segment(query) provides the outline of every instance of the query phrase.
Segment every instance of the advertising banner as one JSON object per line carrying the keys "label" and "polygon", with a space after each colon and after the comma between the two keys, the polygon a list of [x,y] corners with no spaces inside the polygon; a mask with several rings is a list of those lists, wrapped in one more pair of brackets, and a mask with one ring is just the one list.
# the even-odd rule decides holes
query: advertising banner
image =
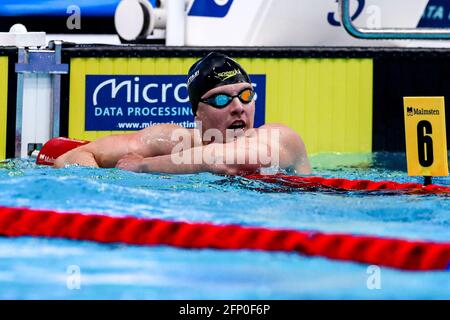
{"label": "advertising banner", "polygon": [[[85,131],[114,131],[139,130],[152,125],[164,123],[177,124],[186,128],[195,128],[194,117],[188,95],[185,75],[86,75],[86,106]],[[264,125],[265,113],[265,75],[250,75],[256,94],[255,127]]]}

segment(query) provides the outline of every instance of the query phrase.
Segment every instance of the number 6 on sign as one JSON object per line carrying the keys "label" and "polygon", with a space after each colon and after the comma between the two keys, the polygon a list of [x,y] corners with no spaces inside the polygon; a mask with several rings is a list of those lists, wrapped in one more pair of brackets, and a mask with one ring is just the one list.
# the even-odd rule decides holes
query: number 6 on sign
{"label": "number 6 on sign", "polygon": [[421,120],[417,125],[417,132],[418,152],[418,156],[419,164],[423,167],[429,167],[433,164],[434,160],[433,153],[433,141],[431,136],[432,132],[432,126],[430,122],[426,120]]}
{"label": "number 6 on sign", "polygon": [[406,150],[408,169],[409,176],[448,176],[448,162],[446,138],[444,97],[404,97],[404,112],[405,124]]}

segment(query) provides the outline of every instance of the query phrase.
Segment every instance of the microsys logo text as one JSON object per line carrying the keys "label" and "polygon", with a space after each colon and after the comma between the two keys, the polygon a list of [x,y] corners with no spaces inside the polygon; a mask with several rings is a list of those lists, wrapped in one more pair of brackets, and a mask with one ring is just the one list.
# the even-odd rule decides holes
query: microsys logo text
{"label": "microsys logo text", "polygon": [[[174,123],[189,127],[193,126],[194,117],[192,112],[187,90],[186,77],[181,75],[86,75],[86,93],[85,130],[91,131],[104,130],[126,130],[141,129],[149,125],[160,123]],[[140,124],[138,125],[124,125],[126,124]]]}
{"label": "microsys logo text", "polygon": [[191,16],[212,17],[217,18],[221,18],[225,17],[228,13],[231,6],[234,0],[194,0],[194,1],[189,11],[188,15]]}

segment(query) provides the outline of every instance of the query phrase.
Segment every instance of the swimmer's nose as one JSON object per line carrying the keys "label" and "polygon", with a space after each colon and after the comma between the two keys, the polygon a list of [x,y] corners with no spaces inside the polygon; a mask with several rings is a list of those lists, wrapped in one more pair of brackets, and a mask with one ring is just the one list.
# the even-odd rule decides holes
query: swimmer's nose
{"label": "swimmer's nose", "polygon": [[238,98],[234,98],[232,102],[230,103],[231,115],[240,115],[244,113],[245,108],[244,106]]}

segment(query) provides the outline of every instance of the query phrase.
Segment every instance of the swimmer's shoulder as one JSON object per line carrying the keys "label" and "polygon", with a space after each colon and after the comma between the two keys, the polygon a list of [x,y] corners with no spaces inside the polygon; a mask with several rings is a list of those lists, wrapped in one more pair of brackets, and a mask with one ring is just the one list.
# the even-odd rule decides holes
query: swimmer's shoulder
{"label": "swimmer's shoulder", "polygon": [[299,138],[301,139],[297,132],[288,126],[280,123],[269,123],[261,126],[256,129],[257,131],[262,130],[279,130],[280,138],[284,139]]}
{"label": "swimmer's shoulder", "polygon": [[292,130],[291,128],[283,124],[279,123],[268,123],[256,128],[259,129],[272,129],[277,128],[283,130]]}
{"label": "swimmer's shoulder", "polygon": [[262,126],[257,129],[274,130],[279,130],[279,141],[284,148],[291,151],[296,152],[303,154],[306,154],[306,148],[303,140],[299,134],[293,129],[286,125],[278,123],[270,123]]}

